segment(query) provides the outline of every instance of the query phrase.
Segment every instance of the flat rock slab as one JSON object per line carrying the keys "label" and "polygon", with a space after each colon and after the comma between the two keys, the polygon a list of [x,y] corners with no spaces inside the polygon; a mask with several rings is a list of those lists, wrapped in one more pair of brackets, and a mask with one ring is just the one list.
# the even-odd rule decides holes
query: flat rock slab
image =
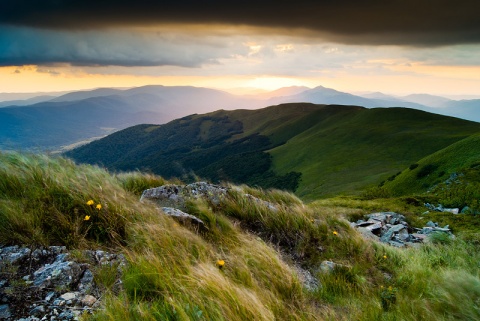
{"label": "flat rock slab", "polygon": [[204,225],[204,222],[195,216],[185,213],[182,211],[174,208],[166,207],[162,207],[163,212],[167,215],[175,218],[181,221],[189,221],[197,224]]}

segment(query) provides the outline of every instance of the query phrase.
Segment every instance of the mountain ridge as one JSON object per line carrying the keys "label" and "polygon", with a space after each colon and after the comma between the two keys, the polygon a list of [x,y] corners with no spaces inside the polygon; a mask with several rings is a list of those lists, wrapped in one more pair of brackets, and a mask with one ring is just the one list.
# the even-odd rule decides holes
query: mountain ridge
{"label": "mountain ridge", "polygon": [[480,124],[454,118],[406,108],[367,108],[356,106],[330,105],[318,105],[306,103],[290,103],[254,110],[218,111],[202,115],[192,115],[175,120],[164,125],[142,125],[129,128],[69,152],[66,155],[78,161],[99,164],[113,170],[125,170],[144,169],[168,177],[178,176],[188,179],[192,174],[218,181],[225,180],[262,186],[262,181],[269,182],[263,186],[281,188],[281,182],[288,189],[297,190],[297,194],[307,200],[343,192],[353,193],[371,184],[377,184],[421,158],[480,131]]}
{"label": "mountain ridge", "polygon": [[[28,103],[23,101],[17,106],[7,106],[0,109],[0,117],[5,128],[0,128],[1,149],[54,150],[116,131],[137,124],[154,122],[160,124],[191,114],[211,112],[220,109],[230,110],[239,109],[254,109],[282,103],[307,102],[322,104],[339,104],[369,107],[408,107],[440,114],[445,114],[471,120],[480,121],[480,100],[448,101],[440,108],[434,108],[377,93],[375,99],[362,97],[320,86],[306,90],[302,87],[288,87],[269,93],[275,96],[266,100],[243,96],[233,95],[223,91],[199,87],[185,86],[168,86],[153,85],[127,89],[121,88],[101,88],[93,90],[68,93],[50,100],[31,105],[19,106]],[[90,112],[84,114],[78,111],[82,108]],[[74,115],[77,122],[72,122],[70,115]],[[34,119],[28,115],[34,109]],[[276,95],[292,94],[286,96],[277,96]],[[108,132],[101,128],[109,128]],[[64,109],[57,109],[61,105]],[[138,114],[132,116],[133,111]],[[97,109],[91,108],[98,105]]]}

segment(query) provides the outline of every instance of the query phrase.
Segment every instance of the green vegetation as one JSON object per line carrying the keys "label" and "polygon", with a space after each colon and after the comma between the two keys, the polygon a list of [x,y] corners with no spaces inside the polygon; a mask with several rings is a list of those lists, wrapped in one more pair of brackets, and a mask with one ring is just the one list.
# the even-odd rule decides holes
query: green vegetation
{"label": "green vegetation", "polygon": [[[308,201],[339,194],[360,194],[366,187],[378,185],[382,180],[391,183],[403,179],[404,171],[410,164],[410,171],[420,175],[419,181],[428,180],[431,172],[443,171],[449,173],[445,168],[428,166],[419,160],[480,131],[480,124],[406,108],[379,108],[369,109],[354,106],[318,105],[303,103],[293,103],[252,110],[218,111],[203,115],[191,115],[160,126],[140,125],[119,132],[67,153],[71,157],[77,161],[105,166],[111,170],[129,171],[136,170],[148,171],[168,178],[179,177],[185,181],[195,180],[199,177],[213,182],[226,181],[267,188],[288,189]],[[417,163],[422,165],[415,169]]]}
{"label": "green vegetation", "polygon": [[[43,156],[8,153],[0,155],[0,244],[26,244],[32,246],[63,244],[71,249],[102,248],[125,254],[129,264],[123,275],[123,288],[118,294],[108,290],[114,284],[108,267],[95,270],[95,278],[107,291],[102,307],[93,316],[84,316],[85,320],[430,320],[475,320],[480,318],[480,284],[478,243],[466,241],[461,237],[449,241],[435,236],[430,243],[417,248],[399,249],[363,239],[349,224],[346,218],[354,219],[373,211],[392,210],[407,215],[411,223],[422,220],[420,213],[424,210],[419,197],[377,198],[370,194],[370,199],[343,197],[320,200],[307,205],[294,195],[276,190],[264,190],[243,186],[235,186],[226,198],[216,205],[202,199],[188,204],[188,211],[206,222],[207,229],[197,230],[158,213],[152,204],[138,202],[140,188],[165,182],[162,178],[137,172],[114,176],[100,168],[88,165],[79,166],[68,160]],[[322,286],[305,287],[305,270]],[[329,272],[322,271],[320,263],[327,260],[338,264]],[[463,228],[452,221],[452,228],[458,233]],[[223,268],[216,264],[223,259]],[[478,216],[468,215],[473,220]]]}
{"label": "green vegetation", "polygon": [[326,117],[319,111],[310,115],[318,120],[315,125],[292,138],[285,144],[277,147],[270,151],[273,156],[273,169],[280,174],[294,170],[302,173],[302,179],[296,194],[306,200],[314,200],[320,197],[333,196],[342,193],[348,194],[361,192],[367,186],[376,185],[385,180],[397,180],[397,175],[411,164],[426,156],[480,131],[480,124],[405,108],[375,108],[371,109],[345,110]]}
{"label": "green vegetation", "polygon": [[[206,116],[189,116],[162,126],[139,125],[117,133],[66,154],[80,161],[104,165],[112,169],[126,171],[141,169],[150,171],[168,178],[179,177],[186,181],[196,180],[200,176],[215,181],[228,181],[256,185],[266,188],[282,188],[294,191],[298,186],[301,174],[293,171],[282,175],[277,175],[270,169],[272,162],[272,157],[264,151],[273,146],[269,138],[263,135],[255,134],[233,140],[233,136],[242,133],[242,122],[227,117],[224,112],[219,112]],[[95,152],[102,149],[101,156]]]}
{"label": "green vegetation", "polygon": [[[404,195],[412,193],[421,193],[426,191],[436,185],[444,182],[454,173],[460,173],[474,167],[480,163],[480,134],[475,134],[450,145],[438,151],[419,160],[406,169],[391,182],[385,182],[384,186],[395,195]],[[476,181],[473,177],[472,181]]]}

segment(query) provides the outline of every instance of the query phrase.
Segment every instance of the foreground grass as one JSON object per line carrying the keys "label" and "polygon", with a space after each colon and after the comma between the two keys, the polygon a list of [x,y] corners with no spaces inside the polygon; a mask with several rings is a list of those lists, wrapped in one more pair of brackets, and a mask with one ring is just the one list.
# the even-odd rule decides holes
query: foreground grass
{"label": "foreground grass", "polygon": [[[398,199],[364,201],[341,198],[321,201],[306,206],[292,194],[276,191],[264,191],[243,186],[235,188],[219,205],[200,201],[189,204],[189,212],[206,221],[207,229],[199,230],[159,214],[153,206],[138,202],[138,194],[143,187],[164,182],[161,178],[135,173],[113,176],[98,167],[76,165],[62,158],[16,154],[0,154],[0,244],[25,244],[31,246],[63,244],[72,249],[101,247],[124,253],[130,263],[123,276],[123,288],[120,292],[108,291],[102,309],[84,319],[97,320],[474,320],[480,318],[480,282],[478,266],[480,255],[477,246],[460,239],[429,244],[417,249],[400,250],[364,240],[350,227],[345,217],[354,217],[370,211],[391,210],[415,213],[415,206]],[[322,286],[307,289],[302,280],[302,270],[310,273]],[[106,288],[113,287],[107,270],[97,271],[96,281]],[[320,262],[330,260],[338,264],[331,273],[321,272]],[[252,200],[247,193],[275,205],[271,207],[266,203]],[[216,263],[220,260],[225,262],[221,269]],[[88,200],[94,200],[94,206],[87,205]]]}

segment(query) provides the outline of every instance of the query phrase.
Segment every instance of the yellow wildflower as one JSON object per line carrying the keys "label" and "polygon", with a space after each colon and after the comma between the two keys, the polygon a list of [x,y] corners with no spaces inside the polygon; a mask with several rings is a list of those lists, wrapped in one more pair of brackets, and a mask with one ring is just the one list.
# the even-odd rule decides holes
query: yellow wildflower
{"label": "yellow wildflower", "polygon": [[86,221],[88,221],[89,220],[91,216],[87,215],[86,215],[84,219]]}
{"label": "yellow wildflower", "polygon": [[96,207],[97,210],[101,210],[102,206],[101,204],[97,204]]}
{"label": "yellow wildflower", "polygon": [[337,231],[333,231],[333,235],[336,236],[338,236],[338,232]]}
{"label": "yellow wildflower", "polygon": [[86,204],[90,206],[94,204],[94,201],[93,200],[89,200],[89,202],[88,200]]}
{"label": "yellow wildflower", "polygon": [[216,263],[220,270],[221,269],[222,269],[225,264],[225,261],[223,260],[217,260],[217,261]]}
{"label": "yellow wildflower", "polygon": [[385,255],[384,254],[383,259],[387,259],[387,255]]}

